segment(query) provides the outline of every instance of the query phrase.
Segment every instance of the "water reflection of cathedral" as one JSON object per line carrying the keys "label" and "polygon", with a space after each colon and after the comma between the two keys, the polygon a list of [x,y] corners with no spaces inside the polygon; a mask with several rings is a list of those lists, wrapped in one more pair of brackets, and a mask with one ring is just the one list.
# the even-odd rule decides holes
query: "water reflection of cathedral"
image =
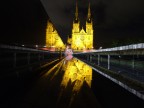
{"label": "water reflection of cathedral", "polygon": [[82,29],[84,28],[83,26],[81,30],[80,27],[80,23],[78,11],[78,6],[76,3],[76,8],[75,17],[73,23],[72,34],[72,38],[68,38],[68,44],[69,42],[72,46],[72,49],[75,50],[91,49],[93,49],[93,24],[91,16],[90,4],[89,2],[88,11],[87,17],[86,22],[86,23],[85,27],[86,25],[86,30]]}
{"label": "water reflection of cathedral", "polygon": [[75,90],[73,91],[78,91],[80,89],[84,82],[85,82],[87,83],[89,87],[91,87],[92,75],[92,68],[91,68],[86,64],[82,62],[81,61],[74,58],[72,60],[68,61],[66,65],[64,65],[64,69],[65,71],[61,85],[66,87],[69,81],[73,82],[72,83],[74,82],[75,84],[73,89]]}

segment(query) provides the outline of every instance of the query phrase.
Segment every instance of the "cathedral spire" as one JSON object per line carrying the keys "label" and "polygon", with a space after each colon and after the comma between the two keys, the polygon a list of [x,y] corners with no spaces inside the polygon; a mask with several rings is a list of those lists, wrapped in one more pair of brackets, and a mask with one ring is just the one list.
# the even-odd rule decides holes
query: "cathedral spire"
{"label": "cathedral spire", "polygon": [[77,0],[76,1],[76,6],[75,17],[77,21],[78,18],[78,7]]}
{"label": "cathedral spire", "polygon": [[88,9],[88,16],[87,17],[89,21],[91,17],[91,13],[90,4],[89,2]]}

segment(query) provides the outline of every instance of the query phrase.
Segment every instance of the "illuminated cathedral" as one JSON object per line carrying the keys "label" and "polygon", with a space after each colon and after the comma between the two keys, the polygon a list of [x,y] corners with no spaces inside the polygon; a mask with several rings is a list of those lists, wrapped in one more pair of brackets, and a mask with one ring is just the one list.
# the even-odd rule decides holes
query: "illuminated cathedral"
{"label": "illuminated cathedral", "polygon": [[90,4],[89,2],[88,8],[88,12],[86,20],[86,30],[82,29],[84,28],[83,26],[81,30],[80,27],[80,21],[78,15],[79,17],[78,12],[78,6],[76,2],[76,8],[75,17],[73,23],[72,34],[72,38],[69,38],[68,36],[68,43],[70,43],[72,47],[73,50],[80,50],[89,49],[93,49],[93,24],[91,16]]}
{"label": "illuminated cathedral", "polygon": [[[88,7],[88,12],[86,20],[86,24],[85,25],[86,29],[84,30],[83,28],[85,27],[80,28],[80,24],[81,24],[79,19],[78,6],[76,2],[75,18],[74,16],[72,31],[72,35],[71,39],[69,36],[67,41],[70,45],[71,43],[71,48],[74,50],[80,50],[89,49],[93,49],[93,24],[91,16],[90,2],[89,4]],[[66,46],[65,46],[63,42],[53,25],[49,20],[47,24],[46,35],[46,47],[49,48],[55,48],[57,50],[64,50]]]}
{"label": "illuminated cathedral", "polygon": [[62,40],[56,30],[51,22],[52,21],[48,21],[47,25],[46,34],[46,47],[51,49],[58,50],[64,50],[65,48],[65,46]]}

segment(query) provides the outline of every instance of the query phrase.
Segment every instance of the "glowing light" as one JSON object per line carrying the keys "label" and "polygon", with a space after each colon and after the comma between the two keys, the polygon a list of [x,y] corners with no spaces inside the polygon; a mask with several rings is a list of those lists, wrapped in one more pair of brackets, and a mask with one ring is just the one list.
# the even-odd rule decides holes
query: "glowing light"
{"label": "glowing light", "polygon": [[46,47],[50,48],[55,47],[55,50],[64,50],[65,48],[65,44],[64,46],[63,42],[55,29],[53,25],[49,20],[47,24],[46,35]]}
{"label": "glowing light", "polygon": [[99,49],[102,49],[102,47],[99,47]]}
{"label": "glowing light", "polygon": [[36,48],[38,48],[38,45],[35,45]]}
{"label": "glowing light", "polygon": [[[90,9],[90,5],[89,3],[88,10],[88,16],[86,22],[86,31],[82,28],[81,30],[80,27],[80,22],[78,21],[74,21],[76,20],[78,16],[76,18],[73,22],[72,37],[73,38],[68,38],[68,42],[71,42],[72,48],[74,50],[80,50],[89,49],[93,49],[93,27],[91,17]],[[76,6],[76,13],[74,14],[78,14],[78,9]]]}
{"label": "glowing light", "polygon": [[89,87],[91,87],[92,75],[92,70],[89,66],[82,62],[74,58],[70,61],[69,61],[65,64],[63,69],[65,70],[65,75],[64,73],[63,79],[61,83],[61,86],[66,87],[67,87],[69,81],[71,81],[71,83],[74,83],[73,91],[77,91],[78,92],[82,86],[84,81],[88,84]]}

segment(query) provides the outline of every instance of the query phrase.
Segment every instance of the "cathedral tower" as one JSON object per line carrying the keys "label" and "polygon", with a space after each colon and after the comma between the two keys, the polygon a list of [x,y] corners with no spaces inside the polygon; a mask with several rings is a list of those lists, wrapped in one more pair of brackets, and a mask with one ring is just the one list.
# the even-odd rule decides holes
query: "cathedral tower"
{"label": "cathedral tower", "polygon": [[73,32],[78,33],[79,32],[80,24],[78,16],[78,5],[76,1],[76,5],[75,16],[73,23]]}
{"label": "cathedral tower", "polygon": [[90,49],[93,48],[93,24],[92,20],[91,15],[90,3],[89,2],[88,9],[88,13],[86,21],[86,30],[87,34],[86,39],[87,39],[85,43],[86,43],[86,48]]}
{"label": "cathedral tower", "polygon": [[88,9],[88,13],[86,21],[86,32],[83,28],[83,26],[81,30],[80,28],[80,21],[78,15],[79,15],[78,12],[78,5],[76,1],[75,19],[74,17],[72,32],[72,37],[71,41],[72,39],[71,45],[72,43],[72,49],[77,50],[92,49],[93,47],[93,28],[91,15],[90,4],[89,2]]}

